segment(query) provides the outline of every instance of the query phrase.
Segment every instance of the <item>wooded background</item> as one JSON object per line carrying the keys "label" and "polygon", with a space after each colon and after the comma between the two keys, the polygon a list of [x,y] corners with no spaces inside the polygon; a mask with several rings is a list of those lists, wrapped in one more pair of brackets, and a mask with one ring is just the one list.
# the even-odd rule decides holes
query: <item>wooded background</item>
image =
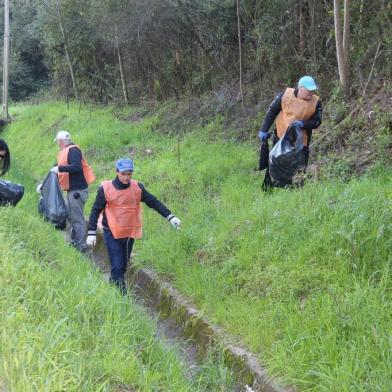
{"label": "wooded background", "polygon": [[[350,0],[180,0],[11,0],[11,44],[10,95],[13,100],[22,100],[49,88],[57,97],[99,103],[136,103],[145,98],[161,100],[173,97],[197,96],[226,87],[235,101],[257,103],[264,92],[276,91],[285,86],[294,84],[302,74],[314,75],[322,89],[324,98],[339,84],[347,96],[361,97],[365,88],[369,92],[391,82],[392,68],[392,2],[388,0]],[[338,67],[337,53],[341,60]]]}

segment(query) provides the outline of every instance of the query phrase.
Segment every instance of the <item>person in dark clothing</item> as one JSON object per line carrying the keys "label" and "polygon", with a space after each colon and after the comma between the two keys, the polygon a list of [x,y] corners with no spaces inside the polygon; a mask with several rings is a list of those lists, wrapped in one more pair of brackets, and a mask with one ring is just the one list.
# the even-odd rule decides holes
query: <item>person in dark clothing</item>
{"label": "person in dark clothing", "polygon": [[11,158],[9,149],[7,143],[2,139],[0,139],[0,176],[4,175],[9,171]]}
{"label": "person in dark clothing", "polygon": [[111,274],[110,281],[117,285],[125,295],[126,289],[124,277],[128,261],[130,257],[135,239],[141,238],[142,234],[142,214],[141,201],[149,207],[153,209],[170,222],[175,229],[180,230],[181,221],[160,201],[156,197],[149,193],[141,183],[132,179],[134,168],[133,160],[126,158],[121,158],[116,163],[116,179],[103,181],[99,188],[90,214],[88,226],[87,246],[95,247],[96,241],[96,236],[97,224],[99,216],[102,212],[102,222],[105,245],[106,245],[111,265]]}
{"label": "person in dark clothing", "polygon": [[57,158],[58,165],[53,167],[51,171],[55,172],[58,176],[61,189],[67,192],[67,200],[69,212],[69,221],[71,229],[71,245],[83,253],[87,248],[85,243],[86,229],[84,214],[84,207],[88,197],[88,185],[92,183],[95,179],[94,173],[91,168],[87,163],[79,147],[72,142],[70,133],[66,131],[59,131],[55,139],[60,149]]}
{"label": "person in dark clothing", "polygon": [[[313,129],[319,128],[322,120],[322,106],[320,98],[314,93],[317,88],[316,84],[313,78],[309,76],[304,76],[299,80],[297,88],[286,88],[283,92],[279,93],[270,105],[265,118],[259,130],[259,137],[262,142],[266,141],[271,135],[269,130],[275,120],[276,129],[274,130],[273,145],[275,145],[284,134],[289,126],[296,125],[302,128],[305,160],[307,165],[309,157],[309,147]],[[268,170],[267,168],[266,179],[268,175]]]}

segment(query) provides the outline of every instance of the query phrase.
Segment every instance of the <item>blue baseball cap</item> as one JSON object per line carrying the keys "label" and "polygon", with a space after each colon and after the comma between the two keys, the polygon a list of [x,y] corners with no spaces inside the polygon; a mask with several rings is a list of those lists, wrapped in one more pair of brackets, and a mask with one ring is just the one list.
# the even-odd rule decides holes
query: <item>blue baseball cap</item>
{"label": "blue baseball cap", "polygon": [[133,160],[132,160],[128,158],[122,158],[116,161],[116,169],[120,172],[129,172],[129,171],[133,172],[134,170],[134,165]]}
{"label": "blue baseball cap", "polygon": [[314,80],[311,76],[305,76],[301,77],[298,83],[298,87],[303,87],[310,91],[317,90],[317,86]]}

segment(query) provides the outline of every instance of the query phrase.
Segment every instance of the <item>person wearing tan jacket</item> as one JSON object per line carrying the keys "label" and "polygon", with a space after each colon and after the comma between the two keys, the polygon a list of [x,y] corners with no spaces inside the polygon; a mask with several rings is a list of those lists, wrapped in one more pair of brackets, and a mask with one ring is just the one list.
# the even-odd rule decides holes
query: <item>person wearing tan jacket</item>
{"label": "person wearing tan jacket", "polygon": [[[302,128],[304,149],[304,154],[307,166],[309,155],[309,147],[313,129],[319,128],[322,120],[322,106],[320,98],[315,93],[318,88],[314,80],[311,76],[304,76],[299,79],[297,88],[287,88],[276,96],[274,100],[270,105],[265,118],[259,130],[259,137],[262,142],[266,141],[272,133],[268,131],[275,121],[275,129],[273,133],[273,145],[275,145],[284,134],[289,126],[296,125]],[[268,168],[265,176],[268,177]]]}

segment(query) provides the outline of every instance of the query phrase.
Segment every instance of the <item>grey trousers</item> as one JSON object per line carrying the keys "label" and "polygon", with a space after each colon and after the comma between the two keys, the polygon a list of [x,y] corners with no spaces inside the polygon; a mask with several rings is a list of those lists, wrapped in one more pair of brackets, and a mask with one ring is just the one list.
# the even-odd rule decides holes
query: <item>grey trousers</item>
{"label": "grey trousers", "polygon": [[82,190],[73,190],[67,192],[67,200],[69,211],[69,216],[68,218],[70,226],[71,244],[80,250],[86,250],[86,226],[84,214],[84,207],[88,197],[88,189],[84,189]]}

